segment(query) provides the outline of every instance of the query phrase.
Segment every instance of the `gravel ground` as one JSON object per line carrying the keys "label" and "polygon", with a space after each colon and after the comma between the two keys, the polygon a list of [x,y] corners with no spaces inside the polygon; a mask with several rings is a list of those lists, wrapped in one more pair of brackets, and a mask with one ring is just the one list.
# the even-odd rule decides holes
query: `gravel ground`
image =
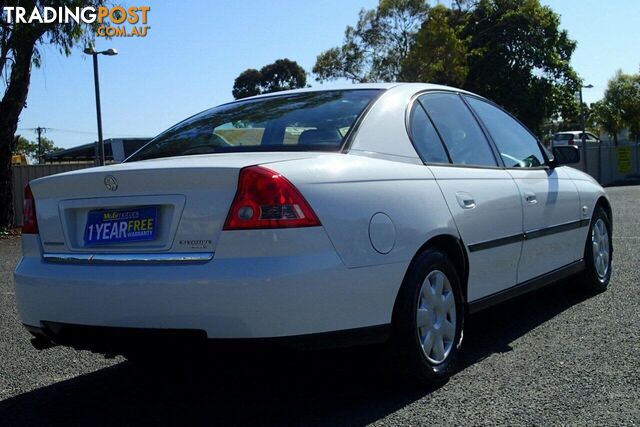
{"label": "gravel ground", "polygon": [[29,336],[21,327],[16,313],[11,272],[21,252],[19,239],[0,240],[0,425],[44,425],[189,424],[348,425],[505,424],[640,425],[640,299],[638,295],[640,248],[640,187],[619,187],[607,189],[614,205],[614,274],[608,292],[589,296],[565,281],[468,318],[460,371],[445,384],[425,390],[408,390],[393,386],[379,373],[376,352],[368,348],[340,352],[271,354],[252,352],[223,364],[214,357],[204,362],[174,365],[169,369],[140,369],[118,358],[107,360],[97,355],[60,348],[38,352],[29,345]]}

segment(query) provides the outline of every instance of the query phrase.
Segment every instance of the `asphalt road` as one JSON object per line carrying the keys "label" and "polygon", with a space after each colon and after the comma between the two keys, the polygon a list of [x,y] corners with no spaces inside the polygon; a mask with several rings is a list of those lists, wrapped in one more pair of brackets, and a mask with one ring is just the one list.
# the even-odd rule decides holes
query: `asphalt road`
{"label": "asphalt road", "polygon": [[608,292],[597,295],[584,294],[567,280],[468,318],[460,370],[447,383],[424,390],[407,390],[391,384],[378,370],[377,352],[367,348],[352,351],[275,355],[252,352],[222,364],[215,356],[205,362],[182,364],[170,368],[142,369],[120,359],[106,360],[98,355],[59,348],[39,352],[30,347],[28,334],[22,330],[16,313],[11,272],[19,256],[20,244],[17,239],[0,241],[0,426],[64,424],[85,425],[173,424],[250,425],[416,425],[505,424],[640,425],[640,301],[638,285],[640,281],[640,186],[608,188],[614,206],[614,273]]}

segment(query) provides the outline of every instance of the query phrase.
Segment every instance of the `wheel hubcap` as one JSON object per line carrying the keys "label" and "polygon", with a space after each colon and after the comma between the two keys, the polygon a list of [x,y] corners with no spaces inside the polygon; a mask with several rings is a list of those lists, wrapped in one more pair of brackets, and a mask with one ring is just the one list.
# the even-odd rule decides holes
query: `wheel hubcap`
{"label": "wheel hubcap", "polygon": [[602,219],[598,219],[593,226],[591,235],[592,243],[593,262],[598,276],[600,280],[604,280],[609,272],[610,256],[610,245],[607,227],[605,223]]}
{"label": "wheel hubcap", "polygon": [[424,354],[430,363],[437,364],[444,362],[454,345],[456,326],[456,311],[454,294],[450,282],[444,273],[438,270],[434,270],[428,274],[423,283],[420,291],[416,319],[418,336]]}

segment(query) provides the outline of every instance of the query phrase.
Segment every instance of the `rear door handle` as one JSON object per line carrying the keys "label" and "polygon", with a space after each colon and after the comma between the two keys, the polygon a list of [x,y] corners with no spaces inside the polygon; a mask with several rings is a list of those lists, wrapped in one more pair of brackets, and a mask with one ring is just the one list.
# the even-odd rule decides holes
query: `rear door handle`
{"label": "rear door handle", "polygon": [[524,194],[525,200],[527,204],[536,204],[537,202],[537,198],[535,194],[535,193],[527,191]]}
{"label": "rear door handle", "polygon": [[457,200],[459,205],[464,209],[472,209],[476,207],[476,204],[474,198],[470,194],[463,192],[457,192],[456,195]]}

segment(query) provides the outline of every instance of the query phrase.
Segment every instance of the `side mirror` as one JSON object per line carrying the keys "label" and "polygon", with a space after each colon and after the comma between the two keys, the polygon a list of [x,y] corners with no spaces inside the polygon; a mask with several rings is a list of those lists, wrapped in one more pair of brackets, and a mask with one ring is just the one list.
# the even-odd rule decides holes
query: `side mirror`
{"label": "side mirror", "polygon": [[575,164],[580,162],[580,151],[578,147],[574,146],[558,146],[553,148],[554,159],[551,166],[553,167],[568,164]]}

